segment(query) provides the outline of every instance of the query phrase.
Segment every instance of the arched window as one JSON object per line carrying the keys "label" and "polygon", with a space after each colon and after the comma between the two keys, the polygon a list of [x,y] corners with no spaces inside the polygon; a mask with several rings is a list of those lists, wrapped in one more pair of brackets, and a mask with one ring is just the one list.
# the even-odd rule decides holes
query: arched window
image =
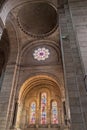
{"label": "arched window", "polygon": [[34,102],[32,102],[30,106],[30,124],[35,124],[36,122],[36,103]]}
{"label": "arched window", "polygon": [[56,101],[52,101],[52,124],[58,124],[58,113],[57,106],[57,102]]}
{"label": "arched window", "polygon": [[[48,99],[47,93],[46,92],[42,92],[39,97],[38,99],[37,97],[37,102],[41,104],[39,104],[40,106],[40,111],[37,111],[37,107],[39,106],[36,106],[36,102],[34,101],[30,103],[30,107],[29,118],[29,124],[32,126],[36,124],[37,122],[41,124],[39,125],[43,125],[41,126],[46,125],[49,123],[49,119],[48,121],[49,117],[51,120],[51,124],[56,125],[59,123],[58,118],[58,105],[56,100],[54,100],[56,99],[52,100],[51,105],[51,107],[49,111],[49,108],[47,109],[48,106],[47,106],[50,101]],[[36,112],[38,117],[40,114],[40,122],[36,121],[37,117],[36,119]],[[51,114],[49,115],[46,113],[50,113],[50,111],[51,110]],[[47,102],[48,100],[48,104]]]}
{"label": "arched window", "polygon": [[44,91],[41,95],[41,124],[46,124],[47,122],[47,109],[46,111],[47,105],[47,95]]}

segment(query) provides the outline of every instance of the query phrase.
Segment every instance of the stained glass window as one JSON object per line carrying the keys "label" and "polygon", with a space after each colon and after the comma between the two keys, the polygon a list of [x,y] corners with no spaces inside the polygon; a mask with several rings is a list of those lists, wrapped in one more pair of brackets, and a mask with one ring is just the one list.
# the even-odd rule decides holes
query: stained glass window
{"label": "stained glass window", "polygon": [[36,59],[39,61],[43,61],[48,58],[50,54],[49,50],[43,47],[44,48],[39,48],[35,50],[33,54],[35,60]]}
{"label": "stained glass window", "polygon": [[46,107],[47,103],[47,94],[45,92],[41,94],[41,124],[46,124],[47,122],[47,114],[46,109],[47,105]]}
{"label": "stained glass window", "polygon": [[30,124],[35,124],[36,119],[35,115],[36,111],[36,103],[34,102],[32,102],[30,108]]}
{"label": "stained glass window", "polygon": [[57,107],[57,103],[58,102],[54,101],[52,103],[52,124],[58,124],[58,112]]}

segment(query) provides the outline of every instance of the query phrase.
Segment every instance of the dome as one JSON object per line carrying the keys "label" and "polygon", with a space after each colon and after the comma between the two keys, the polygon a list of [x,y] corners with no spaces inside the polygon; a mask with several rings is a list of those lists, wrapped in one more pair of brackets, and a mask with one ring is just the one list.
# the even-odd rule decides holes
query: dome
{"label": "dome", "polygon": [[28,34],[32,35],[33,36],[44,36],[48,35],[54,31],[57,26],[57,11],[53,5],[45,2],[32,2],[28,3],[22,6],[18,13],[18,22],[22,30]]}

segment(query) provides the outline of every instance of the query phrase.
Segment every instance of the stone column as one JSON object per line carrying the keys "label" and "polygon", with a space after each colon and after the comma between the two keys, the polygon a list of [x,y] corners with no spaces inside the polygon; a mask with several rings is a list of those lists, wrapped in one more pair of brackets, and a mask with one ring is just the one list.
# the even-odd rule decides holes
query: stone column
{"label": "stone column", "polygon": [[[4,76],[1,88],[0,95],[0,130],[9,130],[11,126],[11,121],[10,121],[12,113],[14,113],[11,111],[13,111],[12,109],[13,103],[15,99],[16,88],[17,86],[16,82],[17,76],[17,70],[18,66],[15,64],[18,63],[18,56],[19,58],[18,51],[18,39],[16,38],[17,34],[15,28],[13,26],[12,22],[10,20],[11,20],[9,17],[9,21],[8,19],[6,25],[7,26],[5,26],[8,33],[8,36],[7,35],[7,33],[4,37],[4,34],[3,33],[4,38],[3,36],[3,44],[4,42],[6,46],[8,46],[7,50],[6,51],[5,49],[6,55],[6,57],[8,60],[6,64],[5,73],[4,71]],[[10,50],[9,57],[8,59],[7,51],[9,52],[9,47],[10,45]],[[10,38],[8,39],[7,37],[8,37]],[[9,43],[9,44],[6,43],[10,42]],[[6,40],[7,38],[8,40]]]}
{"label": "stone column", "polygon": [[36,125],[37,129],[40,123],[40,117],[41,119],[40,114],[41,112],[38,104],[36,111]]}
{"label": "stone column", "polygon": [[21,120],[22,113],[23,105],[20,103],[18,103],[18,109],[17,114],[16,123],[15,127],[18,128],[20,128]]}
{"label": "stone column", "polygon": [[20,114],[20,126],[23,126],[20,128],[24,128],[22,129],[26,128],[27,117],[26,114],[26,110],[27,109],[23,108],[21,114],[23,115],[21,116]]}
{"label": "stone column", "polygon": [[9,118],[8,118],[10,114],[11,111],[9,111],[10,107],[10,105],[14,102],[11,102],[13,98],[12,99],[11,95],[13,91],[11,88],[14,74],[13,75],[15,67],[13,64],[13,66],[7,65],[5,75],[3,81],[2,88],[0,94],[0,123],[1,121],[0,126],[0,130],[6,130],[4,129],[8,127],[7,126],[9,123],[8,119],[9,120],[11,119]]}
{"label": "stone column", "polygon": [[48,107],[47,112],[47,122],[49,126],[47,127],[50,127],[51,121],[51,109],[52,108]]}
{"label": "stone column", "polygon": [[[58,112],[59,115],[58,118],[60,126],[63,122],[62,119],[62,111],[61,107],[57,108],[60,110],[58,110],[59,114]],[[60,117],[60,118],[59,119],[59,117]]]}

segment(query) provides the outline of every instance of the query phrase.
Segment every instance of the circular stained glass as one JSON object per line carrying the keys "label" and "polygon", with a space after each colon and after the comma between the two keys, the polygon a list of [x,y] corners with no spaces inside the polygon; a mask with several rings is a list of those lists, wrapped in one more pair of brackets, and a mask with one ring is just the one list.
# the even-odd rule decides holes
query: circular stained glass
{"label": "circular stained glass", "polygon": [[43,61],[48,58],[50,54],[49,50],[43,47],[44,48],[38,48],[36,51],[35,49],[33,55],[35,60],[36,59],[39,61]]}

